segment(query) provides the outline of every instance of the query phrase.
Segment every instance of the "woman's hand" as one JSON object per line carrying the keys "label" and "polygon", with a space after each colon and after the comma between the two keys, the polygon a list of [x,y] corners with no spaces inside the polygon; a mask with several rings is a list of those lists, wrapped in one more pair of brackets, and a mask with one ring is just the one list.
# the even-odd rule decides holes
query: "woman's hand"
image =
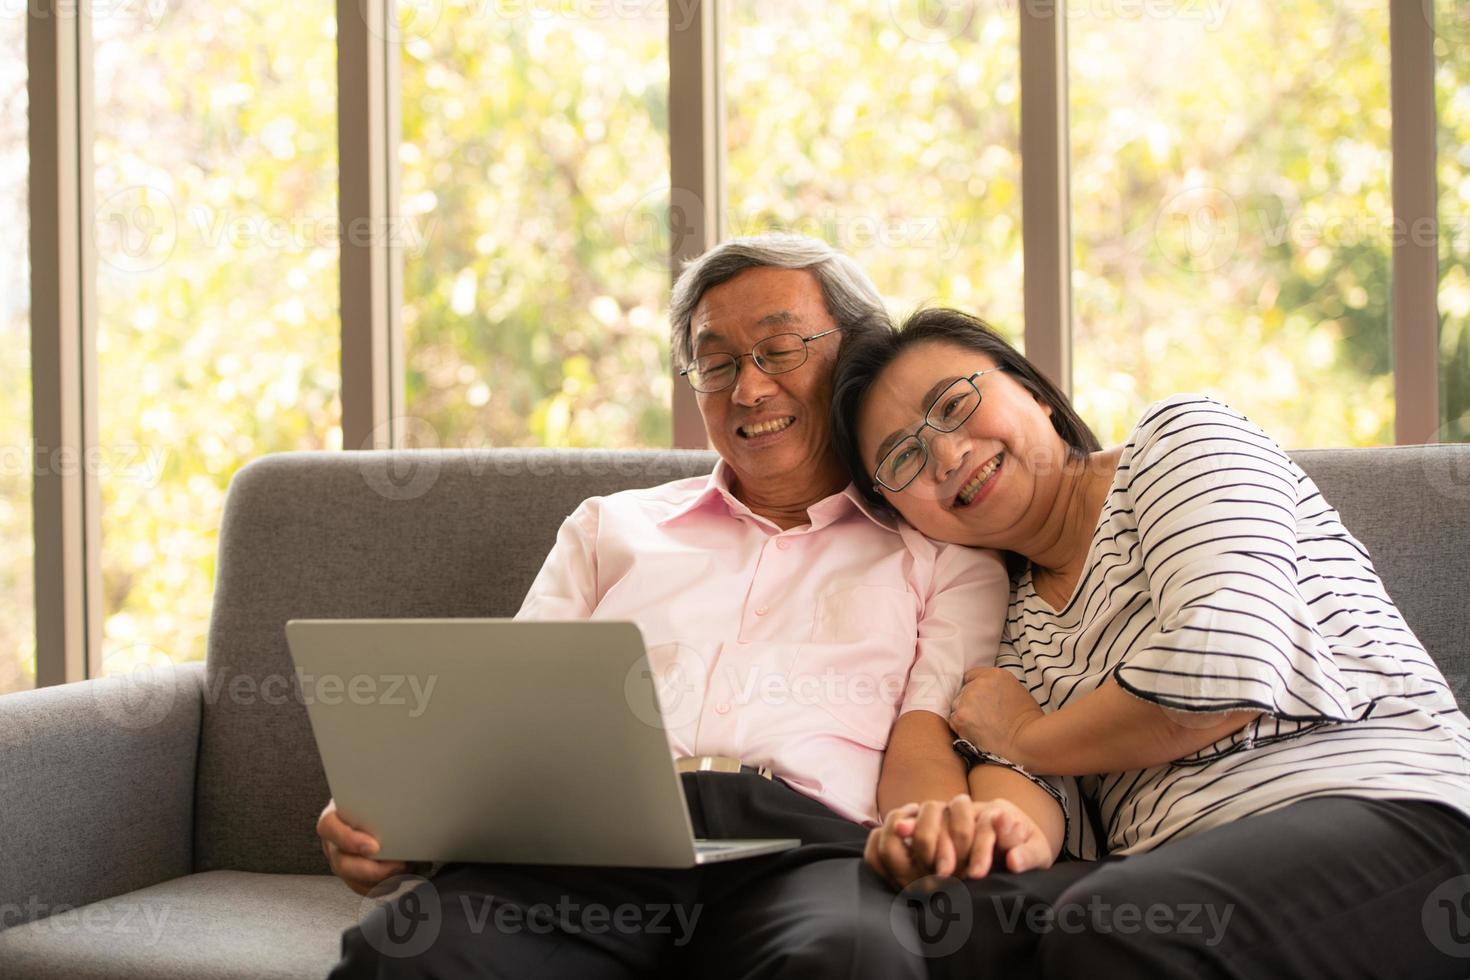
{"label": "woman's hand", "polygon": [[964,793],[947,802],[912,803],[889,812],[882,826],[871,830],[865,852],[865,862],[899,890],[927,875],[955,876],[964,879],[981,879],[996,867],[1013,872],[1049,867],[1053,861],[1052,848],[1045,834],[1026,813],[1006,799],[975,801]]}
{"label": "woman's hand", "polygon": [[1019,765],[1030,766],[1020,747],[1021,735],[1026,726],[1044,717],[1044,712],[1024,686],[1007,669],[982,666],[971,670],[965,674],[965,683],[954,703],[949,721],[955,732],[979,748]]}

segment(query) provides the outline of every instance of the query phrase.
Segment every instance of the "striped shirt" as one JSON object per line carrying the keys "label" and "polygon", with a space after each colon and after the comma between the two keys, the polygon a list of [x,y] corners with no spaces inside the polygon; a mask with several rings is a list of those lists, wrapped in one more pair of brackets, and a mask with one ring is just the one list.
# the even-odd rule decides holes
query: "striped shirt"
{"label": "striped shirt", "polygon": [[[1094,690],[1109,676],[1138,698],[1190,713],[1252,708],[1264,713],[1242,730],[1174,763],[1138,770],[1046,782],[1080,793],[1111,853],[1134,853],[1301,800],[1325,795],[1441,801],[1470,816],[1470,727],[1445,680],[1390,600],[1368,554],[1302,470],[1258,427],[1216,400],[1181,394],[1150,406],[1124,448],[1090,546],[1084,572],[1069,601],[1057,611],[1036,593],[1029,571],[1016,583],[998,664],[1014,672],[1049,713]],[[1086,857],[1093,848],[1076,819],[1069,819],[1069,851]]]}

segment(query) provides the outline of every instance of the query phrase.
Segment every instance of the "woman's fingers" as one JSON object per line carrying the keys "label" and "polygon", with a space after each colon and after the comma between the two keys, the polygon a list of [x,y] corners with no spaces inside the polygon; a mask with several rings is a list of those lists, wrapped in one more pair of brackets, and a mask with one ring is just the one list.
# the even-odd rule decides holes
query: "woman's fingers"
{"label": "woman's fingers", "polygon": [[1043,834],[1035,833],[1024,843],[1006,852],[1005,857],[1005,865],[1008,870],[1016,873],[1049,867],[1053,862],[1051,847]]}
{"label": "woman's fingers", "polygon": [[994,823],[997,835],[997,850],[1006,851],[1024,844],[1037,830],[1035,824],[1027,815],[1006,801],[997,801],[998,814]]}
{"label": "woman's fingers", "polygon": [[970,852],[970,857],[965,876],[972,879],[984,877],[990,871],[993,861],[996,844],[996,830],[995,823],[1001,811],[991,803],[983,803],[976,808],[975,823],[975,837]]}
{"label": "woman's fingers", "polygon": [[936,874],[951,875],[969,862],[975,836],[975,815],[976,805],[967,794],[959,794],[949,801],[946,826],[948,845],[945,853],[950,860],[942,858],[936,869]]}
{"label": "woman's fingers", "polygon": [[925,875],[935,872],[941,837],[945,835],[946,804],[936,800],[930,800],[921,804],[910,847],[913,863]]}

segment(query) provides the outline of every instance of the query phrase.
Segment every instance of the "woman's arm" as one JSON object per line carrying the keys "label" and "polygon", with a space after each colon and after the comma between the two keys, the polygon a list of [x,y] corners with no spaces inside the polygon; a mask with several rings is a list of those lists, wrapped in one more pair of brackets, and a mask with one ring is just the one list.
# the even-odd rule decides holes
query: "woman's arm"
{"label": "woman's arm", "polygon": [[1029,817],[1046,839],[1046,849],[1051,861],[1055,861],[1064,846],[1066,825],[1062,806],[1053,797],[1039,786],[1019,773],[998,765],[976,765],[968,774],[969,795],[976,800],[1004,799],[1009,801]]}
{"label": "woman's arm", "polygon": [[1200,751],[1245,727],[1261,713],[1257,710],[1210,713],[1174,711],[1143,700],[1124,691],[1110,678],[1095,690],[1048,714],[1043,712],[1023,685],[1004,669],[983,668],[970,673],[950,721],[956,732],[976,745],[1038,774],[1079,776],[1141,769],[1168,763]]}

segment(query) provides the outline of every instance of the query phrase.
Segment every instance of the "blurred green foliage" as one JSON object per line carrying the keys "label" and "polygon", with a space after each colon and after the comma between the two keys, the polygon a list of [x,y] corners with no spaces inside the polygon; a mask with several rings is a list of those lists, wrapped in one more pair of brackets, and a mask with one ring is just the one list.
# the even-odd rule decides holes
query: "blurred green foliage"
{"label": "blurred green foliage", "polygon": [[[1249,414],[1290,447],[1391,442],[1389,133],[1386,4],[1309,2],[1145,5],[1074,2],[1070,70],[1076,401],[1106,440],[1121,438],[1150,400],[1180,390],[1210,390]],[[268,451],[339,448],[334,5],[321,1],[223,6],[173,0],[155,23],[142,4],[96,23],[96,172],[106,669],[203,657],[222,497],[235,469]],[[401,145],[407,412],[427,421],[440,445],[660,446],[669,444],[667,31],[663,5],[416,0],[403,8]],[[1018,342],[1023,332],[1016,8],[1011,0],[884,0],[824,5],[728,0],[723,21],[728,235],[783,228],[821,235],[864,262],[897,315],[933,302],[974,310]],[[1470,31],[1443,31],[1438,42],[1445,437],[1470,435]],[[24,75],[20,17],[5,15],[0,31],[0,243],[8,258],[0,307],[0,442],[29,447],[28,324],[24,294]],[[32,683],[29,469],[6,466],[0,481],[0,690]]]}
{"label": "blurred green foliage", "polygon": [[0,17],[0,694],[34,686],[34,625],[32,510],[32,468],[28,462],[31,442],[29,311],[29,250],[27,208],[28,139],[24,18],[7,14]]}

